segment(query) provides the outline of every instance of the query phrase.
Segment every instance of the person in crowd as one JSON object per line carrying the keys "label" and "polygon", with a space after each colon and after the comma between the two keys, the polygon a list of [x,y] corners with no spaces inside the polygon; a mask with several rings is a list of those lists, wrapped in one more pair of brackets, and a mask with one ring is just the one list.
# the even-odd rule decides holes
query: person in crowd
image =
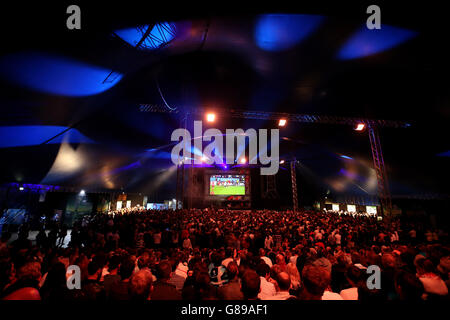
{"label": "person in crowd", "polygon": [[151,295],[151,300],[180,300],[181,296],[179,292],[174,285],[169,283],[172,273],[172,267],[169,261],[161,261],[156,268],[156,276],[157,280],[153,286],[153,291]]}
{"label": "person in crowd", "polygon": [[437,270],[439,273],[439,275],[446,283],[447,288],[450,288],[450,256],[445,256],[447,257],[442,257],[439,261],[439,265],[437,266]]}
{"label": "person in crowd", "polygon": [[172,268],[172,274],[168,282],[169,283],[175,286],[177,290],[181,293],[183,287],[187,277],[188,276],[187,255],[181,252],[175,252],[170,262],[171,262]]}
{"label": "person in crowd", "polygon": [[117,283],[121,281],[121,278],[119,274],[120,258],[118,255],[114,255],[109,258],[108,265],[108,272],[109,273],[104,276],[103,284],[105,291],[106,297],[108,298],[110,294],[112,286]]}
{"label": "person in crowd", "polygon": [[276,255],[276,264],[280,269],[281,271],[285,272],[287,267],[286,262],[285,256],[282,254],[280,253]]}
{"label": "person in crowd", "polygon": [[106,301],[106,296],[105,291],[103,286],[99,281],[101,274],[102,269],[100,265],[97,261],[94,260],[88,263],[88,276],[86,280],[82,281],[81,286],[81,292],[80,299],[87,301]]}
{"label": "person in crowd", "polygon": [[270,300],[290,300],[295,298],[295,296],[291,295],[290,291],[291,287],[291,280],[290,276],[287,272],[283,271],[281,271],[277,273],[275,278],[276,284],[275,283],[276,292],[274,296],[270,297]]}
{"label": "person in crowd", "polygon": [[343,300],[339,294],[335,293],[330,290],[331,276],[330,272],[324,267],[312,264],[304,266],[302,273],[303,288],[300,294],[300,299],[305,300]]}
{"label": "person in crowd", "polygon": [[447,296],[448,294],[448,289],[445,283],[438,274],[431,260],[425,258],[423,259],[418,259],[417,264],[417,276],[424,286],[424,290],[428,297]]}
{"label": "person in crowd", "polygon": [[395,277],[395,287],[397,294],[399,300],[406,301],[421,301],[423,296],[425,292],[423,283],[416,277],[414,273],[403,271],[399,271]]}
{"label": "person in crowd", "polygon": [[48,241],[47,236],[45,230],[43,226],[41,226],[39,230],[37,235],[36,236],[36,244],[39,248],[40,247],[46,248],[48,245]]}
{"label": "person in crowd", "polygon": [[262,300],[269,300],[276,294],[276,290],[275,285],[273,281],[269,281],[270,279],[270,270],[271,268],[263,261],[261,261],[258,265],[256,269],[257,272],[260,277],[261,282],[260,286],[261,290],[259,294],[258,293],[258,298]]}
{"label": "person in crowd", "polygon": [[[247,299],[293,299],[322,300],[339,299],[367,301],[448,299],[450,247],[445,226],[437,228],[412,218],[390,217],[379,221],[376,217],[359,213],[333,212],[308,210],[288,211],[273,210],[183,209],[166,211],[148,210],[141,208],[119,210],[82,217],[74,222],[70,234],[61,240],[58,222],[36,228],[41,231],[50,230],[46,242],[44,237],[34,240],[29,239],[30,225],[26,224],[20,227],[18,240],[11,242],[11,233],[5,227],[0,238],[0,297],[7,299],[78,300],[145,300],[151,298],[198,300],[229,299],[233,297]],[[64,277],[70,276],[66,268],[73,264],[80,267],[82,285],[86,284],[88,289],[74,290],[67,296],[64,287]],[[381,289],[367,289],[367,269],[372,264],[381,268]],[[173,241],[173,235],[179,235],[178,241]]]}
{"label": "person in crowd", "polygon": [[259,276],[255,271],[251,270],[248,270],[243,274],[241,284],[241,291],[245,300],[259,300],[258,295],[260,293],[261,287],[260,289],[261,281]]}
{"label": "person in crowd", "polygon": [[18,268],[16,277],[13,282],[5,286],[1,295],[1,299],[6,300],[41,300],[41,296],[39,290],[39,284],[41,277],[41,264],[36,261],[30,261],[25,263]]}
{"label": "person in crowd", "polygon": [[111,286],[109,295],[109,299],[114,301],[119,300],[129,300],[130,298],[128,290],[129,281],[135,269],[135,262],[131,256],[125,256],[120,264],[119,271],[119,275],[121,279],[120,281],[114,282]]}
{"label": "person in crowd", "polygon": [[211,261],[208,267],[208,272],[210,276],[211,280],[211,284],[212,284],[218,287],[222,286],[227,283],[228,279],[227,269],[221,263],[222,260],[220,255],[217,251],[213,251],[210,255],[210,259]]}
{"label": "person in crowd", "polygon": [[155,248],[159,248],[161,245],[162,234],[160,230],[156,230],[156,231],[153,235],[153,243],[155,247]]}
{"label": "person in crowd", "polygon": [[60,246],[62,246],[67,235],[68,230],[67,229],[67,225],[63,224],[61,227],[61,228],[58,233],[58,241],[57,245]]}
{"label": "person in crowd", "polygon": [[217,287],[212,285],[210,282],[210,278],[207,267],[203,264],[201,262],[197,262],[193,267],[192,273],[188,277],[183,288],[182,292],[182,296],[183,300],[212,300],[216,299],[217,295]]}
{"label": "person in crowd", "polygon": [[42,300],[57,301],[70,301],[74,297],[71,293],[72,291],[68,289],[67,285],[66,270],[66,266],[61,262],[56,262],[49,270],[42,287],[40,289],[40,293]]}
{"label": "person in crowd", "polygon": [[286,272],[287,272],[289,276],[291,281],[290,288],[289,290],[292,295],[297,296],[299,292],[301,284],[301,281],[299,272],[295,264],[291,262],[289,262],[286,267]]}
{"label": "person in crowd", "polygon": [[264,248],[260,248],[259,251],[259,253],[260,259],[264,261],[269,267],[270,269],[273,265],[272,260],[268,257],[266,256],[266,252]]}
{"label": "person in crowd", "polygon": [[58,233],[59,233],[56,225],[53,225],[50,230],[47,239],[49,247],[53,248],[56,244],[56,242],[58,238]]}
{"label": "person in crowd", "polygon": [[265,238],[264,244],[264,248],[270,251],[272,248],[274,244],[274,241],[271,235],[267,235]]}
{"label": "person in crowd", "polygon": [[151,272],[147,269],[143,269],[133,274],[129,282],[129,294],[130,300],[135,301],[145,301],[151,299],[151,294],[153,290],[153,278]]}
{"label": "person in crowd", "polygon": [[345,272],[345,276],[347,284],[346,283],[346,288],[340,291],[340,296],[345,300],[358,300],[358,289],[362,284],[363,280],[364,280],[362,272],[363,272],[361,268],[359,268],[354,265],[353,266],[349,266]]}
{"label": "person in crowd", "polygon": [[243,300],[243,295],[241,291],[241,287],[238,276],[238,265],[234,260],[228,263],[226,268],[229,281],[223,286],[218,289],[218,293],[219,299],[224,300]]}
{"label": "person in crowd", "polygon": [[229,262],[230,262],[234,260],[234,249],[230,247],[228,247],[225,251],[225,258],[221,263],[226,269],[227,267]]}
{"label": "person in crowd", "polygon": [[183,240],[183,244],[182,245],[184,249],[190,249],[194,248],[192,246],[191,239],[188,237]]}

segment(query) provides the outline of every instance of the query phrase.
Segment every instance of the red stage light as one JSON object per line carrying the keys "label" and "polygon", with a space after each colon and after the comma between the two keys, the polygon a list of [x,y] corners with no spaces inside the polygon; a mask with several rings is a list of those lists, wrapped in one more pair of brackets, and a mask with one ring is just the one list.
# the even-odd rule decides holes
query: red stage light
{"label": "red stage light", "polygon": [[279,126],[281,127],[286,125],[287,121],[286,119],[280,119],[278,125]]}
{"label": "red stage light", "polygon": [[365,128],[365,124],[363,123],[359,123],[354,130],[359,131],[363,131]]}

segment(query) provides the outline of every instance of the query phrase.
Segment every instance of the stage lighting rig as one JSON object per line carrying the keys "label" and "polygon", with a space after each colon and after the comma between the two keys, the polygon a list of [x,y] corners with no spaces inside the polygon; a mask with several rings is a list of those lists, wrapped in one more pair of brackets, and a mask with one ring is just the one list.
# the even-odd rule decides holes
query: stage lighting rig
{"label": "stage lighting rig", "polygon": [[[242,109],[229,108],[227,109],[214,109],[219,116],[226,118],[232,118],[262,120],[276,121],[279,127],[286,126],[287,121],[295,123],[315,123],[352,126],[355,131],[363,132],[367,130],[369,137],[374,165],[377,177],[378,187],[378,195],[383,211],[390,215],[392,207],[391,198],[383,156],[379,139],[378,130],[385,127],[398,128],[407,128],[412,126],[411,123],[399,120],[367,119],[327,115],[295,114],[262,111],[258,111]],[[167,108],[149,104],[139,104],[140,112],[155,112],[181,114],[180,110],[168,110]],[[207,122],[214,122],[216,113],[208,113],[204,108],[186,108],[186,114],[199,115],[207,114]],[[291,165],[291,171],[294,171],[295,162],[289,161]]]}

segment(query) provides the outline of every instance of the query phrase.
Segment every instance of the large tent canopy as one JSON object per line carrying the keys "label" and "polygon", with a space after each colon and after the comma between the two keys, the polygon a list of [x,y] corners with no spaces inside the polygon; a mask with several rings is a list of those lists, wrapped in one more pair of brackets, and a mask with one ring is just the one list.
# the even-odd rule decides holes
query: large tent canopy
{"label": "large tent canopy", "polygon": [[[215,12],[190,4],[173,10],[168,6],[148,11],[135,6],[110,5],[97,7],[82,3],[82,30],[68,30],[65,24],[67,4],[47,6],[40,3],[21,10],[17,7],[8,10],[11,21],[2,21],[2,50],[0,58],[0,155],[2,160],[1,181],[66,186],[95,190],[124,190],[134,192],[160,192],[164,199],[174,195],[175,181],[174,166],[170,159],[172,131],[180,126],[180,117],[170,113],[141,112],[139,104],[150,104],[169,109],[200,108],[236,109],[407,121],[409,128],[380,128],[380,134],[391,190],[394,195],[449,194],[447,178],[450,146],[448,140],[449,103],[448,78],[450,53],[446,43],[448,29],[439,17],[419,8],[382,4],[382,27],[379,31],[366,29],[367,5],[357,5],[350,8],[301,6],[293,9],[264,6],[242,11],[231,5]],[[352,192],[370,196],[377,192],[368,134],[355,132],[351,126],[313,123],[290,123],[281,130],[280,158],[300,160],[299,173],[335,192]],[[276,128],[276,122],[262,120],[218,118],[214,126],[222,130],[226,128]],[[146,30],[148,38],[136,47]],[[40,11],[53,18],[43,19]]]}

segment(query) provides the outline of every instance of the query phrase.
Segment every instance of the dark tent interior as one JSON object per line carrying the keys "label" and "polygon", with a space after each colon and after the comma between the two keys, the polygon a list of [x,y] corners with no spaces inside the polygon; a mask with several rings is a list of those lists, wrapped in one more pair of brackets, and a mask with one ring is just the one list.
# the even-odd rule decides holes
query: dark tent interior
{"label": "dark tent interior", "polygon": [[[365,26],[367,15],[363,5],[338,10],[339,6],[300,5],[294,9],[274,5],[238,11],[232,5],[217,11],[189,5],[173,10],[163,8],[144,13],[132,6],[96,6],[83,3],[82,30],[68,30],[65,25],[66,15],[55,15],[66,9],[66,5],[32,5],[15,18],[12,26],[2,26],[2,53],[0,58],[1,104],[0,131],[1,182],[14,185],[29,184],[68,187],[89,192],[123,192],[148,194],[155,202],[175,198],[175,171],[170,171],[171,132],[179,127],[184,108],[226,109],[402,121],[409,126],[402,128],[382,127],[379,132],[392,198],[449,199],[448,166],[450,146],[447,139],[450,97],[448,92],[449,50],[446,45],[447,31],[438,17],[420,20],[410,18],[424,9],[390,4],[383,8],[382,29],[369,31]],[[298,159],[299,201],[306,205],[328,194],[336,198],[345,195],[376,200],[377,187],[370,142],[366,132],[356,132],[352,126],[335,124],[290,122],[280,132],[280,159]],[[214,125],[218,128],[277,128],[275,121],[220,117]],[[289,167],[280,168],[278,188],[284,205],[290,205],[292,195]],[[180,113],[141,112],[140,104],[160,106]],[[51,18],[42,20],[36,13],[45,10]],[[136,47],[146,30],[151,35]]]}

